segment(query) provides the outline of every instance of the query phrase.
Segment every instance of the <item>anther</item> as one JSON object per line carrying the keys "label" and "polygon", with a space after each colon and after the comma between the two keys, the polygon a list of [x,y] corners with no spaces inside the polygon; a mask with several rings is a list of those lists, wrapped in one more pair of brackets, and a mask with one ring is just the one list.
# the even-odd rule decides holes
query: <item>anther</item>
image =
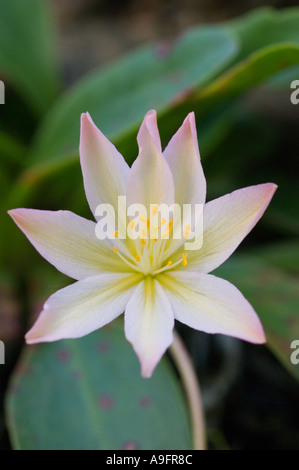
{"label": "anther", "polygon": [[158,211],[158,207],[156,204],[152,209],[152,214],[154,217],[157,213]]}

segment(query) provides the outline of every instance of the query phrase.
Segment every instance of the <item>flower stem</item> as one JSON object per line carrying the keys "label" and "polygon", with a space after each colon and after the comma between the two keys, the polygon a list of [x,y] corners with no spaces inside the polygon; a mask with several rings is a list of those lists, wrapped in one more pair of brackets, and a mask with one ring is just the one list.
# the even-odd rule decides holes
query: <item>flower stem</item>
{"label": "flower stem", "polygon": [[197,377],[189,354],[183,342],[177,332],[174,330],[174,341],[170,348],[170,352],[180,374],[184,386],[188,401],[191,418],[194,450],[206,450],[206,435],[204,414],[200,389]]}

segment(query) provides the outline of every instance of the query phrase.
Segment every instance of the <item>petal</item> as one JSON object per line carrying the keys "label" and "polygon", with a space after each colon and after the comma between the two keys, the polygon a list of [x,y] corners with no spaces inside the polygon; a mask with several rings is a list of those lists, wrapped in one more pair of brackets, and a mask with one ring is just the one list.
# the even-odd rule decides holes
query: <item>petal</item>
{"label": "petal", "polygon": [[112,321],[123,312],[130,296],[141,276],[135,275],[109,273],[93,277],[77,282],[72,285],[60,290],[50,297],[44,306],[44,308],[36,322],[30,331],[26,334],[26,343],[33,344],[41,342],[50,342],[62,339],[82,337]]}
{"label": "petal", "polygon": [[150,110],[146,115],[140,128],[137,136],[137,140],[139,147],[146,145],[151,145],[151,142],[147,142],[147,139],[152,140],[157,149],[160,153],[162,152],[161,141],[159,132],[157,124],[157,116],[155,110]]}
{"label": "petal", "polygon": [[60,271],[72,278],[77,280],[96,275],[102,272],[113,271],[128,271],[118,257],[113,257],[113,252],[107,240],[101,241],[96,238],[95,231],[96,224],[67,211],[47,211],[28,209],[17,209],[9,211],[9,213],[15,222],[40,254]]}
{"label": "petal", "polygon": [[178,204],[204,204],[206,195],[206,182],[201,164],[199,152],[195,119],[193,112],[188,115],[183,124],[177,132],[172,138],[165,150],[164,155],[172,172],[175,186],[175,199]]}
{"label": "petal", "polygon": [[254,343],[265,343],[265,337],[261,323],[256,313],[252,307],[237,288],[227,281],[211,275],[187,271],[178,271],[166,275],[160,276],[159,280],[171,302],[175,317],[179,321],[195,329],[209,333],[220,333],[238,338]]}
{"label": "petal", "polygon": [[202,272],[211,272],[223,263],[235,250],[248,233],[249,233],[262,216],[271,200],[277,188],[276,184],[268,183],[241,189],[212,201],[208,203],[204,206],[203,225],[203,245],[200,250],[192,251],[188,251],[188,268]]}
{"label": "petal", "polygon": [[157,134],[156,114],[153,110],[146,115],[138,135],[139,155],[132,166],[127,187],[127,205],[129,206],[135,203],[141,204],[145,206],[149,215],[150,204],[160,204],[164,203],[170,205],[174,202],[174,187],[172,174],[168,165],[160,150],[160,140]]}
{"label": "petal", "polygon": [[100,204],[110,204],[117,210],[118,196],[125,196],[126,192],[126,187],[130,169],[122,156],[113,145],[101,132],[94,124],[88,113],[81,116],[80,158],[83,175],[85,191],[92,213],[95,214],[96,207]]}
{"label": "petal", "polygon": [[169,347],[173,340],[172,331],[174,324],[174,319],[172,309],[169,301],[162,288],[156,280],[150,277],[148,277],[139,284],[129,301],[125,310],[125,331],[127,339],[133,344],[134,349],[138,356],[141,364],[141,372],[143,377],[150,377],[165,351]]}

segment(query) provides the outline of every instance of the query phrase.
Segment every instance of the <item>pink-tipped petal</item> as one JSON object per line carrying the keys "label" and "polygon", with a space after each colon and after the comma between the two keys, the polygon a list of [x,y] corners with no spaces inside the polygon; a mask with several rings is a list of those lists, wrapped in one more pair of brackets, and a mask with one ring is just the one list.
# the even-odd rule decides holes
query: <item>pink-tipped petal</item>
{"label": "pink-tipped petal", "polygon": [[129,206],[136,203],[144,205],[149,212],[150,204],[160,204],[164,203],[170,205],[174,203],[174,186],[172,174],[168,165],[160,150],[160,140],[157,135],[156,120],[156,112],[149,112],[146,116],[142,124],[138,135],[139,155],[132,166],[127,187],[127,205]]}
{"label": "pink-tipped petal", "polygon": [[196,272],[184,271],[178,271],[162,276],[160,281],[171,303],[174,313],[176,319],[192,328],[212,334],[219,333],[231,336],[251,342],[259,344],[265,342],[265,337],[262,325],[256,313],[252,307],[237,288],[229,282],[209,274],[201,274]]}
{"label": "pink-tipped petal", "polygon": [[165,150],[164,155],[172,172],[175,186],[175,196],[177,204],[204,204],[206,195],[206,183],[200,159],[197,136],[195,117],[193,112],[189,114],[180,128],[172,138]]}
{"label": "pink-tipped petal", "polygon": [[207,273],[212,271],[222,264],[235,250],[248,233],[249,233],[263,215],[271,200],[277,188],[276,184],[270,183],[266,183],[241,189],[212,201],[206,204],[204,208],[203,223],[203,245],[201,249],[196,251],[188,251],[188,269],[195,270]]}
{"label": "pink-tipped petal", "polygon": [[113,145],[101,132],[95,125],[88,113],[81,115],[80,158],[86,195],[92,212],[94,215],[97,206],[102,203],[106,204],[110,204],[117,210],[118,196],[125,196],[126,192],[126,187],[130,169],[122,156]]}
{"label": "pink-tipped petal", "polygon": [[113,320],[123,312],[126,306],[128,300],[140,277],[135,275],[109,273],[89,278],[75,283],[57,292],[50,297],[45,304],[44,308],[33,327],[26,335],[26,341],[29,345],[41,342],[50,342],[70,338],[78,338],[88,334],[100,328]]}
{"label": "pink-tipped petal", "polygon": [[[151,139],[154,143],[158,151],[161,153],[162,151],[160,136],[157,124],[157,115],[155,110],[150,110],[145,116],[140,128],[137,136],[137,140],[139,147],[144,146],[147,139]],[[151,145],[150,142],[146,145]]]}
{"label": "pink-tipped petal", "polygon": [[118,258],[113,257],[112,248],[107,240],[101,241],[96,238],[95,231],[96,223],[92,222],[67,211],[47,211],[28,209],[17,209],[9,211],[9,214],[39,253],[48,261],[55,266],[58,270],[72,278],[77,280],[96,275],[102,272],[113,271],[124,271],[123,264]]}
{"label": "pink-tipped petal", "polygon": [[174,319],[172,309],[169,301],[162,288],[156,280],[148,276],[144,281],[141,282],[128,302],[125,312],[125,331],[126,337],[133,345],[134,349],[137,354],[141,364],[141,372],[143,377],[150,377],[165,351],[169,347],[173,340],[172,332],[174,324]]}

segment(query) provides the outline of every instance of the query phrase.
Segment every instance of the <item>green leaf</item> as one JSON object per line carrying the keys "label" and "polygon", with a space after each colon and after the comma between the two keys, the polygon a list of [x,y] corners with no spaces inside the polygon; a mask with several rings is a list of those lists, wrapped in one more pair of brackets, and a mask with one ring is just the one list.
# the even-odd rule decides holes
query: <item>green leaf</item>
{"label": "green leaf", "polygon": [[53,36],[52,16],[46,0],[0,0],[0,73],[1,79],[12,84],[34,112],[39,115],[46,111],[58,92],[58,77]]}
{"label": "green leaf", "polygon": [[[299,30],[298,26],[299,18],[299,8],[291,8],[278,11],[270,8],[262,8],[249,13],[243,17],[228,23],[229,28],[238,38],[240,42],[240,50],[234,61],[236,63],[245,58],[250,54],[264,47],[282,42],[290,42],[299,44]],[[293,65],[274,75],[268,82],[269,88],[274,91],[282,89],[289,89],[290,83],[298,77],[299,65]]]}
{"label": "green leaf", "polygon": [[198,109],[203,113],[222,102],[228,102],[234,99],[265,81],[270,77],[278,72],[299,62],[299,45],[284,44],[270,46],[260,50],[252,54],[247,58],[230,69],[213,82],[197,92],[192,98],[195,102]]}
{"label": "green leaf", "polygon": [[265,47],[285,42],[293,43],[299,45],[299,30],[298,26],[299,20],[299,8],[290,8],[282,10],[277,10],[270,8],[262,8],[250,12],[246,15],[242,17],[232,21],[227,24],[230,31],[238,38],[240,45],[240,49],[234,60],[235,63],[246,58],[251,54]]}
{"label": "green leaf", "polygon": [[299,365],[292,365],[290,358],[292,351],[291,346],[292,340],[299,340],[299,302],[298,277],[288,275],[278,270],[267,264],[257,257],[251,256],[241,256],[232,258],[215,271],[216,275],[228,280],[237,286],[254,307],[260,318],[264,327],[267,339],[267,345],[274,353],[285,367],[295,378],[299,380]]}
{"label": "green leaf", "polygon": [[12,379],[6,405],[9,431],[15,449],[95,450],[140,449],[191,449],[191,439],[186,409],[181,389],[166,359],[162,360],[151,379],[143,379],[140,375],[140,366],[131,346],[124,338],[123,326],[117,321],[109,326],[81,339],[56,342],[27,348]]}
{"label": "green leaf", "polygon": [[78,150],[80,123],[80,113],[89,111],[96,123],[107,137],[117,140],[131,131],[135,131],[147,111],[152,108],[157,109],[160,113],[175,105],[176,100],[182,100],[196,88],[206,83],[222,69],[232,58],[236,52],[237,46],[230,33],[224,31],[220,28],[205,27],[191,30],[175,42],[172,46],[152,45],[146,46],[126,56],[112,65],[94,73],[83,80],[58,101],[44,122],[37,137],[33,151],[34,161],[58,157],[65,154],[73,153]]}
{"label": "green leaf", "polygon": [[285,90],[289,90],[290,95],[295,89],[291,88],[291,83],[296,80],[298,80],[299,74],[299,64],[296,64],[274,75],[267,83],[267,89],[274,92],[277,91]]}

